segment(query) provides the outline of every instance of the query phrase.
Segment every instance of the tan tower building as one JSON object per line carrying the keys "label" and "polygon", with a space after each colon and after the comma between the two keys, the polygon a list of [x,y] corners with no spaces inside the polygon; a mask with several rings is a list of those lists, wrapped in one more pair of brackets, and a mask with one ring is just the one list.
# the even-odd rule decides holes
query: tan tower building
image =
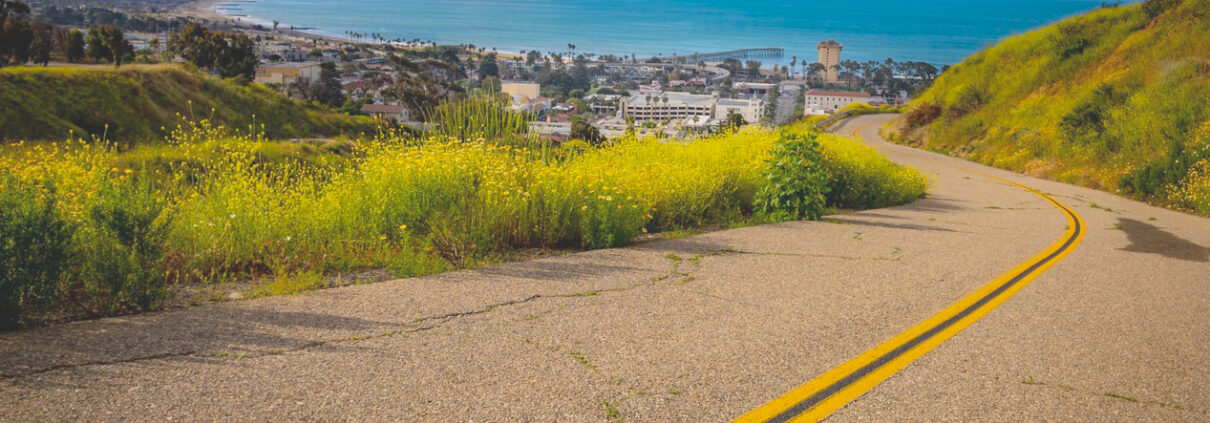
{"label": "tan tower building", "polygon": [[843,48],[841,44],[833,40],[828,40],[820,43],[816,46],[819,52],[818,64],[819,63],[825,66],[824,77],[824,81],[828,83],[839,83],[838,74],[838,66],[840,62],[840,53]]}

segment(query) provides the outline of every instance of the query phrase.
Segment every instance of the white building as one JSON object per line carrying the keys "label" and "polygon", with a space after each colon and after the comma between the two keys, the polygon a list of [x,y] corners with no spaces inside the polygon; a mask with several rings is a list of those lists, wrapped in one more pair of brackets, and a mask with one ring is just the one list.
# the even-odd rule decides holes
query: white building
{"label": "white building", "polygon": [[829,114],[852,103],[870,104],[870,95],[862,92],[852,92],[809,90],[804,93],[807,109],[821,109]]}
{"label": "white building", "polygon": [[715,97],[707,95],[698,95],[676,92],[645,91],[639,95],[635,95],[622,101],[621,107],[623,116],[633,117],[637,121],[658,121],[678,119],[694,116],[714,116]]}
{"label": "white building", "polygon": [[763,116],[765,107],[765,102],[763,99],[751,98],[749,99],[721,99],[717,100],[713,117],[716,120],[721,122],[733,113],[741,115],[747,123],[755,123],[760,122]]}

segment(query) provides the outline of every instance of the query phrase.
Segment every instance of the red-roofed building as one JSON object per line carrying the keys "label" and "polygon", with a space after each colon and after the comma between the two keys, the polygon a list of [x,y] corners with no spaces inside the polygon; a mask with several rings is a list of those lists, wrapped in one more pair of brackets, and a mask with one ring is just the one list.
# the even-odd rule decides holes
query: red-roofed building
{"label": "red-roofed building", "polygon": [[805,97],[806,110],[817,109],[821,109],[829,113],[854,103],[866,104],[870,104],[871,98],[869,94],[861,92],[828,91],[818,90],[809,90],[804,93]]}

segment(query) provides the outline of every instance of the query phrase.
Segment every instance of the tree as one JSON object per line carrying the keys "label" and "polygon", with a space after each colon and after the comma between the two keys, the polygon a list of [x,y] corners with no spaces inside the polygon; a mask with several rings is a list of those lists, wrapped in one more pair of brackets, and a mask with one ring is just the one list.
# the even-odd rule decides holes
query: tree
{"label": "tree", "polygon": [[0,0],[0,66],[5,66],[11,62],[23,63],[28,60],[28,50],[33,35],[26,20],[30,13],[30,8],[25,4],[19,1]]}
{"label": "tree", "polygon": [[219,33],[214,35],[222,41],[216,42],[221,47],[217,62],[213,68],[221,76],[225,78],[240,78],[246,81],[252,80],[255,76],[259,61],[255,49],[255,45],[251,39],[243,34],[231,34]]}
{"label": "tree", "polygon": [[87,38],[86,57],[95,61],[107,61],[111,60],[112,54],[105,45],[102,39],[100,28],[96,27],[89,28]]}
{"label": "tree", "polygon": [[317,95],[313,100],[326,105],[334,107],[340,106],[345,100],[340,81],[340,74],[337,70],[335,64],[331,62],[325,62],[320,65],[321,69]]}
{"label": "tree", "polygon": [[465,91],[457,82],[467,77],[457,65],[434,59],[426,59],[415,61],[396,55],[387,56],[396,71],[394,85],[383,89],[383,96],[399,102],[407,108],[411,116],[417,117],[427,121],[430,113],[444,100]]}
{"label": "tree", "polygon": [[134,53],[134,48],[126,39],[121,29],[112,25],[106,25],[100,28],[100,40],[102,44],[109,52],[109,56],[113,61],[116,67],[120,66],[123,62],[128,62],[133,59]]}
{"label": "tree", "polygon": [[571,119],[571,125],[570,138],[584,140],[594,147],[599,146],[605,142],[606,138],[601,134],[597,128],[587,122],[582,118],[577,116]]}
{"label": "tree", "polygon": [[761,62],[757,61],[748,61],[745,63],[748,76],[752,79],[756,79],[761,77],[761,71],[760,73],[761,66]]}
{"label": "tree", "polygon": [[499,68],[497,62],[497,57],[496,53],[490,53],[485,56],[480,63],[479,72],[480,78],[491,77],[499,78]]}
{"label": "tree", "polygon": [[823,80],[823,77],[827,70],[827,67],[820,63],[816,62],[808,65],[808,69],[809,77],[812,81],[815,81],[814,84],[821,85]]}
{"label": "tree", "polygon": [[29,60],[30,56],[30,47],[33,40],[34,34],[30,25],[27,21],[9,17],[4,23],[2,29],[5,46],[0,47],[0,50],[6,50],[0,53],[0,65],[8,64],[10,60],[14,63],[21,64]]}
{"label": "tree", "polygon": [[719,86],[719,96],[722,98],[729,98],[734,95],[733,81],[731,77],[725,77]]}
{"label": "tree", "polygon": [[71,63],[76,63],[82,60],[85,56],[85,42],[84,35],[79,29],[73,28],[66,37],[63,42],[63,50],[66,60]]}
{"label": "tree", "polygon": [[334,63],[325,62],[320,65],[321,69],[319,80],[312,80],[308,78],[300,78],[293,83],[290,88],[299,93],[304,99],[333,107],[339,107],[346,103],[346,99],[342,91],[342,86],[340,82],[340,74]]}
{"label": "tree", "polygon": [[31,26],[32,30],[32,40],[29,47],[29,56],[35,64],[48,65],[53,48],[53,36],[54,26],[46,23],[36,22]]}
{"label": "tree", "polygon": [[191,22],[180,31],[170,36],[168,47],[170,51],[201,68],[216,73],[225,78],[242,78],[248,81],[255,76],[256,68],[259,63],[252,40],[243,34],[234,34],[219,32],[212,32],[198,24]]}
{"label": "tree", "polygon": [[730,128],[739,128],[747,125],[748,123],[742,115],[738,113],[733,112],[728,114],[722,126]]}

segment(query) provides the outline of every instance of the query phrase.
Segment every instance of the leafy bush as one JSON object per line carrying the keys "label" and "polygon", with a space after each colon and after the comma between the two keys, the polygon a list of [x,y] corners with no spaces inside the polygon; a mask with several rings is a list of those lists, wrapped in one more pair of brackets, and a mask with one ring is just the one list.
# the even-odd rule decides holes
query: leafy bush
{"label": "leafy bush", "polygon": [[829,192],[828,175],[823,167],[823,159],[814,133],[809,133],[805,136],[791,133],[783,133],[766,165],[765,176],[767,183],[758,193],[755,200],[756,210],[775,220],[794,220],[805,219],[816,220],[822,215],[826,202],[825,195]]}
{"label": "leafy bush", "polygon": [[153,309],[166,294],[164,273],[161,264],[169,222],[161,216],[164,206],[163,201],[147,183],[137,183],[124,180],[112,180],[104,182],[89,206],[89,224],[78,234],[78,243],[83,263],[78,277],[95,308],[103,314],[122,311],[143,311]]}
{"label": "leafy bush", "polygon": [[57,286],[61,274],[67,265],[68,249],[73,229],[64,219],[57,208],[55,191],[51,186],[43,192],[33,186],[24,183],[0,168],[0,331],[17,327],[24,308],[54,301],[58,296]]}

